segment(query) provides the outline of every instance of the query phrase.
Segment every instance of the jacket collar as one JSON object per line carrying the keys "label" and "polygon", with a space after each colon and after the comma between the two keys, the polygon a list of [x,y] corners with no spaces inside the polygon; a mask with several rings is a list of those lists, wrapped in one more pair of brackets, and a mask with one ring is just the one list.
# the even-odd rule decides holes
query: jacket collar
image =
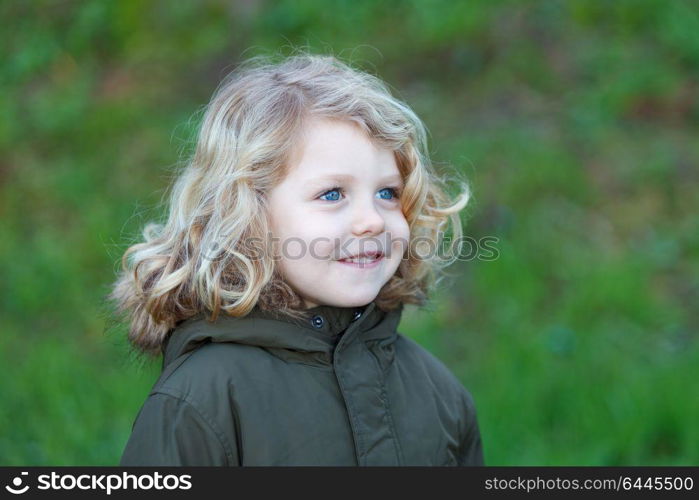
{"label": "jacket collar", "polygon": [[342,307],[323,305],[306,310],[309,319],[301,320],[283,315],[273,311],[265,311],[256,306],[244,317],[235,317],[222,313],[212,323],[206,314],[200,313],[180,323],[173,329],[163,345],[163,368],[183,354],[209,342],[230,342],[263,347],[277,356],[287,360],[315,364],[331,364],[333,352],[358,339],[363,341],[385,339],[388,344],[395,340],[403,308],[402,303],[397,309],[387,312],[378,308],[377,303],[373,301],[362,307]]}

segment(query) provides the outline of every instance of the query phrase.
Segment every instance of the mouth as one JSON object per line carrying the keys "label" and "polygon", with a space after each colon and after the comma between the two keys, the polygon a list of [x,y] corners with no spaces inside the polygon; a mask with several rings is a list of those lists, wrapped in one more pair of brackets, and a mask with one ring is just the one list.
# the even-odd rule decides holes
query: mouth
{"label": "mouth", "polygon": [[357,268],[368,269],[376,267],[383,259],[385,255],[381,252],[367,252],[362,254],[338,260],[339,263]]}

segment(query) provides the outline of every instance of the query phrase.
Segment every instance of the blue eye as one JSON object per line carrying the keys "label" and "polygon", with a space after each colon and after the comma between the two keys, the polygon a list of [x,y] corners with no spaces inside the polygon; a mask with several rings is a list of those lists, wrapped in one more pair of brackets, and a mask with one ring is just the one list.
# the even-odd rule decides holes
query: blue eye
{"label": "blue eye", "polygon": [[[392,193],[393,199],[395,199],[399,197],[398,192],[395,188],[384,188],[380,190],[380,192],[385,191],[389,191]],[[388,198],[381,198],[384,199],[390,199]]]}
{"label": "blue eye", "polygon": [[[320,196],[321,199],[323,199],[323,196],[327,195],[329,193],[337,192],[339,193],[341,189],[342,188],[336,187],[333,188],[327,191]],[[339,199],[337,198],[333,198],[328,200],[327,199],[324,201],[336,201]]]}

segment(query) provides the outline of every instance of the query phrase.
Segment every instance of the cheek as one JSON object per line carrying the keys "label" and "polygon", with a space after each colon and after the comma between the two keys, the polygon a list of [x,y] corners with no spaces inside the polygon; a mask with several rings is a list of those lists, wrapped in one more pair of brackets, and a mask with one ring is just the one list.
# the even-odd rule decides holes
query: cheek
{"label": "cheek", "polygon": [[284,240],[293,239],[305,239],[304,234],[306,230],[305,226],[302,222],[304,219],[303,214],[298,212],[298,208],[288,204],[285,206],[276,208],[270,215],[270,227],[273,235],[278,241],[277,246],[281,246]]}
{"label": "cheek", "polygon": [[277,253],[297,263],[314,259],[326,260],[332,257],[338,238],[333,230],[338,226],[325,218],[310,213],[294,211],[290,208],[286,213],[276,219],[272,229],[275,237],[275,248]]}
{"label": "cheek", "polygon": [[287,213],[274,218],[271,225],[273,248],[273,254],[283,267],[287,267],[285,261],[297,262],[299,258],[303,253],[303,238],[299,237],[297,230],[293,223],[294,219]]}
{"label": "cheek", "polygon": [[332,237],[328,235],[318,235],[309,240],[309,257],[318,259],[319,258],[326,258],[332,256],[335,246],[332,240]]}
{"label": "cheek", "polygon": [[401,215],[392,221],[391,230],[391,244],[393,251],[398,253],[398,255],[403,255],[407,249],[409,244],[410,234],[409,226],[407,220]]}

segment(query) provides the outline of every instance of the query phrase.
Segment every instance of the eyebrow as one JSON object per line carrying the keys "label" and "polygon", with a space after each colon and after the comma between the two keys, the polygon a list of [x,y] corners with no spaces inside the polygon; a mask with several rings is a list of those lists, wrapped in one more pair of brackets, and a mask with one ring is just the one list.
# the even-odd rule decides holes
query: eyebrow
{"label": "eyebrow", "polygon": [[[314,178],[309,182],[316,183],[320,183],[328,181],[338,181],[342,182],[347,181],[352,181],[356,180],[356,177],[350,174],[331,174],[329,175]],[[391,174],[393,175],[386,176],[380,179],[378,183],[385,183],[393,181],[402,182],[402,177],[398,174]]]}

